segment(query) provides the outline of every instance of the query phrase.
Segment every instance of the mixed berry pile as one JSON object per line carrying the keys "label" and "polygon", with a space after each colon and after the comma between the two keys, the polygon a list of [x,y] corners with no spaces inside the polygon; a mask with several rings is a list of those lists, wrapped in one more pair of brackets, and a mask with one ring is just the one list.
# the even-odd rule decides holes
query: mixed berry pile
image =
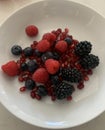
{"label": "mixed berry pile", "polygon": [[[21,93],[30,90],[30,95],[31,97],[39,100],[47,95],[50,96],[53,101],[57,99],[59,100],[64,99],[70,100],[72,99],[72,95],[75,90],[74,84],[76,84],[77,88],[79,89],[83,89],[84,87],[84,81],[88,81],[89,77],[88,76],[92,74],[92,69],[96,68],[99,64],[99,58],[93,54],[91,54],[92,46],[91,42],[85,41],[79,41],[73,38],[73,36],[69,34],[69,30],[67,28],[63,31],[59,27],[59,29],[51,31],[52,32],[45,33],[40,41],[33,41],[33,43],[27,47],[23,49],[21,46],[17,45],[12,46],[11,51],[13,55],[19,56],[19,59],[16,61],[12,60],[5,64],[1,67],[4,72],[9,76],[17,76],[20,82],[24,82],[24,86],[20,88]],[[25,30],[27,35],[30,37],[38,36],[37,35],[39,31],[37,27],[33,25],[29,25]]]}

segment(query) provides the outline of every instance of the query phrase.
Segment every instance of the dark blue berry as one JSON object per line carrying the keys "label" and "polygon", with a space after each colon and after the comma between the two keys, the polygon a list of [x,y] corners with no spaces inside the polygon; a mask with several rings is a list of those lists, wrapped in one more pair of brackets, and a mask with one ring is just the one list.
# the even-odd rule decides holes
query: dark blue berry
{"label": "dark blue berry", "polygon": [[71,45],[72,43],[72,39],[68,37],[64,39],[66,40],[64,41],[66,41],[68,45]]}
{"label": "dark blue berry", "polygon": [[56,52],[53,52],[53,58],[57,60],[61,59],[60,58],[60,55]]}
{"label": "dark blue berry", "polygon": [[38,51],[40,50],[35,49],[33,53],[35,55],[33,56],[41,57],[42,53],[40,52]]}
{"label": "dark blue berry", "polygon": [[25,56],[32,56],[33,52],[33,49],[30,47],[26,47],[23,51]]}
{"label": "dark blue berry", "polygon": [[29,60],[27,63],[28,69],[30,72],[34,72],[38,67],[38,65],[36,61],[37,60]]}
{"label": "dark blue berry", "polygon": [[46,96],[47,95],[47,91],[45,86],[43,85],[39,85],[38,87],[37,94],[41,96]]}
{"label": "dark blue berry", "polygon": [[53,53],[51,52],[48,52],[44,53],[41,57],[42,61],[44,62],[48,59],[53,58]]}
{"label": "dark blue berry", "polygon": [[17,45],[14,45],[11,49],[12,54],[15,55],[20,55],[22,53],[22,49],[21,46]]}
{"label": "dark blue berry", "polygon": [[29,90],[30,90],[34,89],[36,84],[35,83],[32,79],[29,79],[25,81],[25,87]]}
{"label": "dark blue berry", "polygon": [[51,80],[52,84],[56,85],[60,83],[59,77],[56,75],[52,76],[51,75]]}
{"label": "dark blue berry", "polygon": [[23,63],[22,63],[20,67],[22,71],[26,71],[28,68],[27,64],[25,62]]}

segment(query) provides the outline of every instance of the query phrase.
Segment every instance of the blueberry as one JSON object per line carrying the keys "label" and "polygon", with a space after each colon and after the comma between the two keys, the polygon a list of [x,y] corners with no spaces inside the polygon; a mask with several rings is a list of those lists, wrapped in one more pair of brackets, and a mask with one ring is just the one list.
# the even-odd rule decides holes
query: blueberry
{"label": "blueberry", "polygon": [[35,89],[34,88],[36,84],[35,83],[32,79],[29,79],[25,81],[25,87],[29,90]]}
{"label": "blueberry", "polygon": [[14,45],[11,49],[12,54],[16,55],[20,55],[22,53],[22,49],[21,46],[17,45]]}
{"label": "blueberry", "polygon": [[51,80],[52,84],[56,85],[60,83],[59,78],[57,75],[53,75],[55,76],[51,76]]}
{"label": "blueberry", "polygon": [[37,60],[29,60],[27,63],[28,69],[30,72],[34,72],[38,67],[38,65],[36,61]]}
{"label": "blueberry", "polygon": [[71,45],[72,41],[72,39],[68,37],[64,39],[66,40],[64,41],[66,41],[68,45]]}
{"label": "blueberry", "polygon": [[60,58],[60,55],[56,52],[53,52],[53,58],[57,60],[61,59]]}
{"label": "blueberry", "polygon": [[33,52],[33,49],[30,47],[26,47],[23,51],[25,56],[32,56]]}
{"label": "blueberry", "polygon": [[38,51],[40,50],[35,49],[34,51],[34,55],[38,57],[41,57],[42,53],[40,52]]}
{"label": "blueberry", "polygon": [[48,52],[44,53],[41,57],[42,61],[44,62],[48,59],[53,58],[53,53],[51,52]]}
{"label": "blueberry", "polygon": [[46,96],[47,95],[47,91],[45,86],[43,85],[39,85],[38,87],[37,94],[41,96]]}
{"label": "blueberry", "polygon": [[27,64],[26,63],[22,63],[20,67],[22,71],[26,71],[28,68]]}

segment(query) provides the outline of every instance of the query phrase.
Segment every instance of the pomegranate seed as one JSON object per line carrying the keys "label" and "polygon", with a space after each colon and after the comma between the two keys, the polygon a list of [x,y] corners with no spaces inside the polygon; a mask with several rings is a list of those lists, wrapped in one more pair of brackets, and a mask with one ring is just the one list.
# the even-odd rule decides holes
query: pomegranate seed
{"label": "pomegranate seed", "polygon": [[35,92],[37,92],[38,88],[39,87],[36,87],[32,90]]}
{"label": "pomegranate seed", "polygon": [[92,70],[88,70],[87,73],[87,74],[92,75],[93,74]]}
{"label": "pomegranate seed", "polygon": [[24,86],[20,88],[21,93],[22,92],[26,91],[26,87]]}
{"label": "pomegranate seed", "polygon": [[65,32],[66,34],[69,33],[69,29],[67,28],[65,28]]}
{"label": "pomegranate seed", "polygon": [[89,79],[88,75],[87,77],[86,75],[84,78],[85,81],[88,81]]}
{"label": "pomegranate seed", "polygon": [[84,88],[84,84],[83,83],[79,83],[77,86],[78,89],[83,89]]}
{"label": "pomegranate seed", "polygon": [[71,101],[72,100],[72,96],[70,96],[66,98],[68,99],[66,100]]}
{"label": "pomegranate seed", "polygon": [[51,100],[54,101],[56,100],[56,97],[55,96],[51,96]]}
{"label": "pomegranate seed", "polygon": [[24,80],[24,78],[20,76],[19,75],[18,80],[21,82],[25,81]]}
{"label": "pomegranate seed", "polygon": [[35,97],[37,100],[41,100],[41,96],[36,94]]}
{"label": "pomegranate seed", "polygon": [[36,95],[34,91],[31,91],[30,94],[31,97],[34,98],[36,97]]}

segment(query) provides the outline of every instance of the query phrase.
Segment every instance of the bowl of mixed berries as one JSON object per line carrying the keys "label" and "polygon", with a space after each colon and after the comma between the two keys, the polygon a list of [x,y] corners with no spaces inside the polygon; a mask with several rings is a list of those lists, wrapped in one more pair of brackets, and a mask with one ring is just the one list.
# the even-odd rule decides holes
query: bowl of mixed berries
{"label": "bowl of mixed berries", "polygon": [[[73,2],[67,1],[59,1],[61,0],[54,1],[44,0],[42,1],[36,2],[24,7],[13,14],[3,23],[0,29],[0,41],[2,42],[0,46],[0,53],[2,57],[1,59],[0,66],[1,70],[0,75],[1,86],[0,91],[1,101],[6,108],[15,115],[21,119],[28,123],[46,128],[64,128],[76,126],[84,123],[92,119],[101,113],[104,109],[103,103],[104,95],[104,81],[103,77],[104,73],[102,61],[104,61],[104,51],[98,43],[103,44],[104,38],[101,34],[100,41],[98,37],[105,22],[105,19],[98,14],[94,11],[82,5]],[[95,34],[96,27],[97,27],[94,21],[98,21],[100,23],[100,28]],[[91,18],[93,15],[97,17],[90,23]],[[61,8],[66,7],[64,12],[59,7],[59,3]],[[82,12],[77,15],[77,8],[78,6],[78,11]],[[87,12],[90,17],[86,17]],[[39,14],[37,13],[37,9],[39,9]],[[77,118],[81,115],[81,119]],[[30,15],[26,16],[27,12]],[[86,19],[82,20],[84,16]],[[36,12],[33,12],[34,8]],[[100,83],[100,77],[102,80]],[[15,21],[13,24],[13,19]],[[6,35],[10,33],[10,35]]]}

